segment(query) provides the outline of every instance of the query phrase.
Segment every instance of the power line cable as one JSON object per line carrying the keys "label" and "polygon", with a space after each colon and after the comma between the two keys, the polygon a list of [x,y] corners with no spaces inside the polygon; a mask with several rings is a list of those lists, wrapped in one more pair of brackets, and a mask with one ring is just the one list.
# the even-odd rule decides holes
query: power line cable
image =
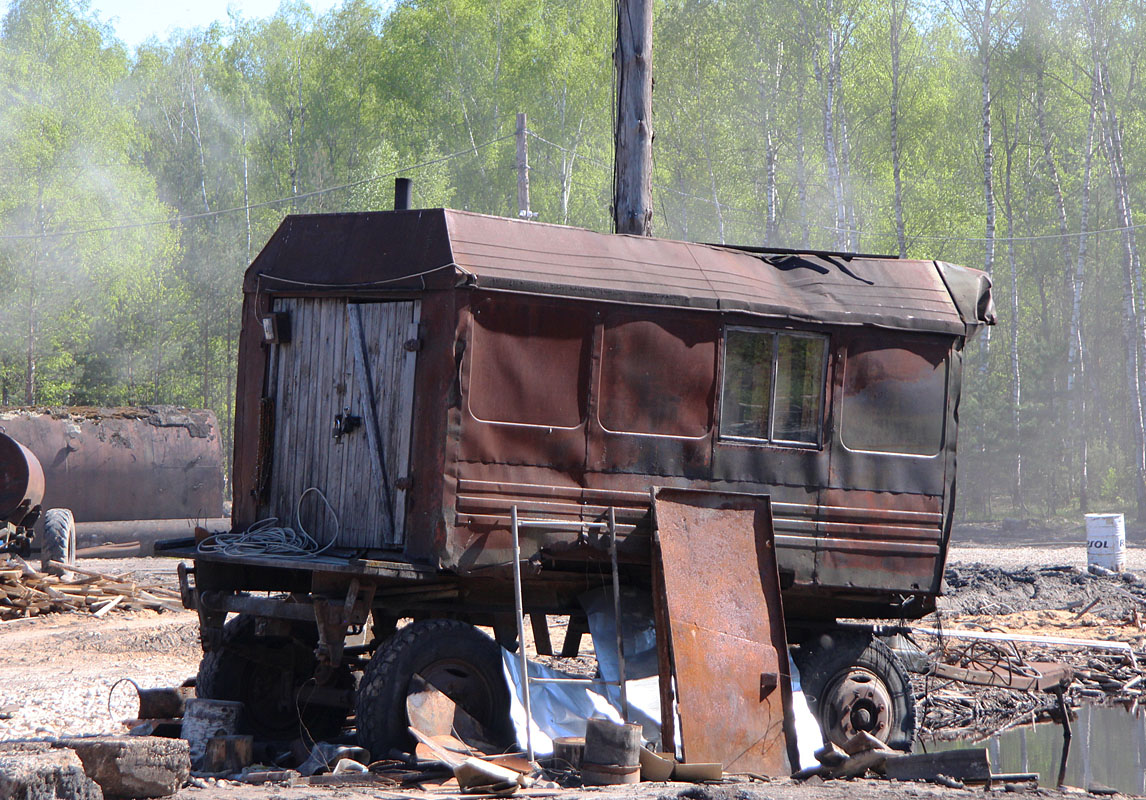
{"label": "power line cable", "polygon": [[[1111,233],[1119,233],[1146,228],[1146,222],[1131,225],[1062,233],[1011,236],[997,235],[993,240],[1000,242],[1013,241],[1017,242],[1067,239]],[[975,237],[951,235],[920,235],[911,235],[912,240],[940,241],[945,242],[973,242],[980,243],[988,241],[988,237]],[[853,233],[862,236],[891,238],[895,236],[894,232],[876,232],[862,229],[842,228],[836,226],[813,224],[815,228],[834,233],[838,232]],[[717,203],[710,198],[682,191],[672,187],[654,184],[657,189],[700,201],[715,207]],[[541,142],[572,155],[575,151],[546,139],[527,129],[527,134]],[[758,214],[757,210],[743,208],[719,203],[721,210],[752,214]],[[578,157],[602,167],[609,168],[607,164],[582,153],[577,153]]]}

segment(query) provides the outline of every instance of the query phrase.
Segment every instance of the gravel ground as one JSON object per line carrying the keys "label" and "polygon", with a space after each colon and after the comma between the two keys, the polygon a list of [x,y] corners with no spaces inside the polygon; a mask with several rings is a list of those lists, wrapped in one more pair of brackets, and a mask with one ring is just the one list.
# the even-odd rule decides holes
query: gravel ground
{"label": "gravel ground", "polygon": [[[1015,569],[1024,567],[1061,566],[1071,566],[1085,568],[1087,561],[1086,543],[1084,539],[1075,544],[1064,544],[1060,542],[1044,545],[1023,545],[1019,546],[954,544],[949,551],[948,564],[982,564],[1003,569]],[[1128,546],[1126,553],[1126,570],[1146,574],[1146,546]]]}
{"label": "gravel ground", "polygon": [[[123,683],[112,693],[114,683],[128,677],[144,688],[178,685],[196,673],[200,654],[194,612],[113,612],[103,619],[77,614],[58,614],[0,624],[0,642],[6,655],[0,662],[0,740],[122,732],[121,719],[134,717],[137,709],[133,687]],[[1146,597],[1146,587],[1118,578],[1095,578],[1085,575],[1085,545],[1060,543],[1050,546],[993,547],[981,545],[952,548],[947,580],[953,592],[941,604],[944,615],[990,613],[989,604],[1024,608],[1064,606],[1090,596],[1116,596],[1111,614]],[[834,782],[798,785],[786,780],[705,788],[660,784],[605,790],[582,789],[548,794],[562,800],[593,795],[618,800],[825,800],[890,800],[949,795],[956,790],[881,781]],[[253,787],[222,784],[203,788],[186,787],[176,796],[178,800],[220,800],[224,798],[279,800],[346,797],[407,798],[415,796],[368,788],[321,789],[283,786]],[[176,587],[174,559],[133,558],[83,561],[83,567],[110,574],[133,572],[140,583]],[[1127,555],[1128,568],[1146,573],[1146,548],[1133,548]],[[1044,789],[1039,794],[1061,795]]]}

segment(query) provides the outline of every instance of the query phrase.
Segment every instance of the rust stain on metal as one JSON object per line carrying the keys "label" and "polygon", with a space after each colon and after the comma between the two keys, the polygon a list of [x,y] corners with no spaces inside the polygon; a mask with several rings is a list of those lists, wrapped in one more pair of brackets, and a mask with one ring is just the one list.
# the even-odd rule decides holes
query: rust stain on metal
{"label": "rust stain on metal", "polygon": [[[856,616],[917,617],[929,612],[940,586],[954,494],[955,417],[964,339],[995,320],[987,275],[940,262],[830,253],[769,251],[613,235],[443,209],[396,212],[289,216],[247,271],[239,361],[234,464],[234,528],[242,529],[264,516],[270,503],[294,503],[298,497],[264,497],[268,473],[288,477],[291,487],[313,486],[330,420],[316,417],[299,447],[277,453],[260,444],[260,403],[280,408],[288,392],[311,392],[315,404],[346,389],[277,381],[274,355],[319,332],[294,331],[294,342],[265,342],[259,318],[287,302],[421,303],[409,470],[396,477],[412,486],[402,501],[408,518],[402,556],[463,576],[486,574],[510,558],[509,509],[563,522],[551,530],[531,529],[522,546],[548,570],[576,570],[604,552],[570,522],[599,520],[609,507],[617,508],[623,561],[647,562],[643,524],[650,485],[720,491],[729,488],[773,498],[775,544],[785,596],[806,619],[832,619],[842,598]],[[721,428],[728,329],[777,331],[824,341],[823,396],[803,424],[812,442],[737,441]],[[945,358],[944,404],[927,430],[940,436],[937,452],[925,458],[851,448],[847,443],[849,393],[860,396],[881,380],[908,381]],[[394,545],[366,528],[359,539],[368,548]],[[376,330],[372,336],[405,344],[410,332]],[[869,359],[849,377],[848,361],[854,352]],[[338,491],[360,492],[365,470]]]}
{"label": "rust stain on metal", "polygon": [[659,490],[654,501],[674,675],[677,687],[683,754],[686,761],[723,763],[725,771],[749,771],[772,775],[786,774],[789,739],[786,734],[785,708],[790,700],[790,679],[768,499],[706,492]]}
{"label": "rust stain on metal", "polygon": [[95,409],[91,408],[40,409],[36,408],[5,409],[0,415],[0,427],[34,454],[42,465],[46,486],[41,488],[45,507],[69,507],[78,522],[216,517],[221,515],[223,503],[223,467],[218,428],[213,412],[164,406],[144,408]]}

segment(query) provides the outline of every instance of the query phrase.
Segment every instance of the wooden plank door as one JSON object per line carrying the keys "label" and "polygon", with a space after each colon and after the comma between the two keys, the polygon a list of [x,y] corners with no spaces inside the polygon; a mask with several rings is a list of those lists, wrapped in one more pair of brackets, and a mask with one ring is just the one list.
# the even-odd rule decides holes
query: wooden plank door
{"label": "wooden plank door", "polygon": [[[276,345],[267,387],[275,403],[273,458],[268,499],[263,515],[277,517],[281,525],[303,530],[322,545],[334,539],[336,546],[358,548],[400,547],[404,541],[406,492],[396,488],[408,473],[416,348],[406,348],[406,343],[417,336],[419,302],[349,303],[345,299],[277,298],[273,308],[290,316],[291,341]],[[335,423],[338,417],[355,419],[346,433],[336,436]]]}

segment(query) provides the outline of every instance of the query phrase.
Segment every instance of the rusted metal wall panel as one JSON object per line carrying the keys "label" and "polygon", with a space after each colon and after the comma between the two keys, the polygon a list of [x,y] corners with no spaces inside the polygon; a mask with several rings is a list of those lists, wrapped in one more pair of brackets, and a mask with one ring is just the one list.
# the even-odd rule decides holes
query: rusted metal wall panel
{"label": "rusted metal wall panel", "polygon": [[502,219],[448,210],[447,219],[455,264],[471,275],[477,287],[555,294],[591,300],[608,298],[637,303],[738,311],[792,320],[849,325],[870,325],[962,335],[981,324],[979,319],[961,317],[935,262],[863,257],[753,253],[710,245],[600,234],[579,229],[535,223],[508,224]]}
{"label": "rusted metal wall panel", "polygon": [[[601,234],[582,229],[439,209],[415,211],[288,216],[246,273],[244,291],[306,289],[312,291],[449,288],[460,276],[472,286],[580,298],[752,313],[788,320],[849,325],[869,325],[963,335],[994,317],[989,304],[989,278],[979,271],[943,264],[942,269],[933,261],[809,254],[750,252],[730,247]],[[323,264],[323,274],[315,274],[314,264]]]}
{"label": "rusted metal wall panel", "polygon": [[392,212],[292,215],[286,217],[244,274],[244,293],[272,291],[317,294],[368,293],[372,291],[422,290],[453,287],[456,275],[446,226],[446,212],[440,208]]}
{"label": "rusted metal wall panel", "polygon": [[40,460],[45,475],[44,507],[69,507],[78,522],[162,519],[213,518],[222,515],[224,474],[218,428],[213,412],[161,406],[139,408],[102,409],[88,408],[41,409],[11,409],[0,411],[0,429],[25,446]]}
{"label": "rusted metal wall panel", "polygon": [[655,499],[655,521],[660,555],[683,752],[685,761],[722,763],[726,772],[753,772],[775,776],[789,774],[789,741],[785,710],[792,701],[785,632],[768,499],[682,490],[659,490]]}
{"label": "rusted metal wall panel", "polygon": [[272,455],[265,450],[261,435],[267,425],[273,424],[273,410],[264,407],[264,400],[270,391],[266,385],[269,347],[263,343],[263,334],[260,319],[270,308],[269,294],[246,290],[243,300],[237,362],[235,419],[231,477],[232,485],[232,529],[244,530],[259,519],[258,509],[262,502],[261,494],[265,486],[261,484],[274,465],[266,462]]}
{"label": "rusted metal wall panel", "polygon": [[[488,378],[476,384],[465,368],[481,349],[481,334],[470,337],[460,378],[463,396],[458,447],[456,507],[442,552],[442,564],[465,571],[504,562],[507,557],[509,508],[516,503],[525,514],[563,519],[596,520],[608,506],[588,501],[579,491],[622,492],[638,500],[654,485],[772,493],[775,500],[776,545],[787,591],[821,593],[832,587],[855,596],[872,595],[865,612],[874,613],[901,594],[937,591],[943,560],[943,500],[948,449],[928,458],[847,451],[840,439],[843,358],[853,336],[843,328],[832,335],[821,445],[798,446],[721,439],[714,414],[718,388],[720,324],[703,314],[648,308],[636,313],[601,306],[594,317],[600,321],[584,338],[593,342],[588,396],[578,400],[586,421],[568,429],[484,422],[468,412],[471,392],[500,393],[501,386]],[[690,375],[704,373],[704,379],[687,392],[701,413],[691,436],[650,434],[655,421],[629,409],[644,404],[673,405],[662,396],[674,393],[674,379],[690,387]],[[630,387],[609,393],[621,378],[609,379],[610,359],[624,356],[637,362],[628,368],[639,373],[630,383],[642,386],[641,370],[659,371],[670,379],[644,394]],[[525,548],[559,558],[576,553],[576,532],[530,532]],[[610,320],[641,320],[645,329],[631,342],[609,340]],[[505,296],[495,303],[478,301],[485,314],[515,315],[515,308],[539,302]],[[603,421],[629,414],[642,431],[612,431]],[[926,340],[929,347],[947,350],[955,338],[935,336]],[[531,402],[544,408],[548,382]],[[569,370],[584,374],[584,356]],[[620,403],[620,414],[609,413],[609,403]]]}

